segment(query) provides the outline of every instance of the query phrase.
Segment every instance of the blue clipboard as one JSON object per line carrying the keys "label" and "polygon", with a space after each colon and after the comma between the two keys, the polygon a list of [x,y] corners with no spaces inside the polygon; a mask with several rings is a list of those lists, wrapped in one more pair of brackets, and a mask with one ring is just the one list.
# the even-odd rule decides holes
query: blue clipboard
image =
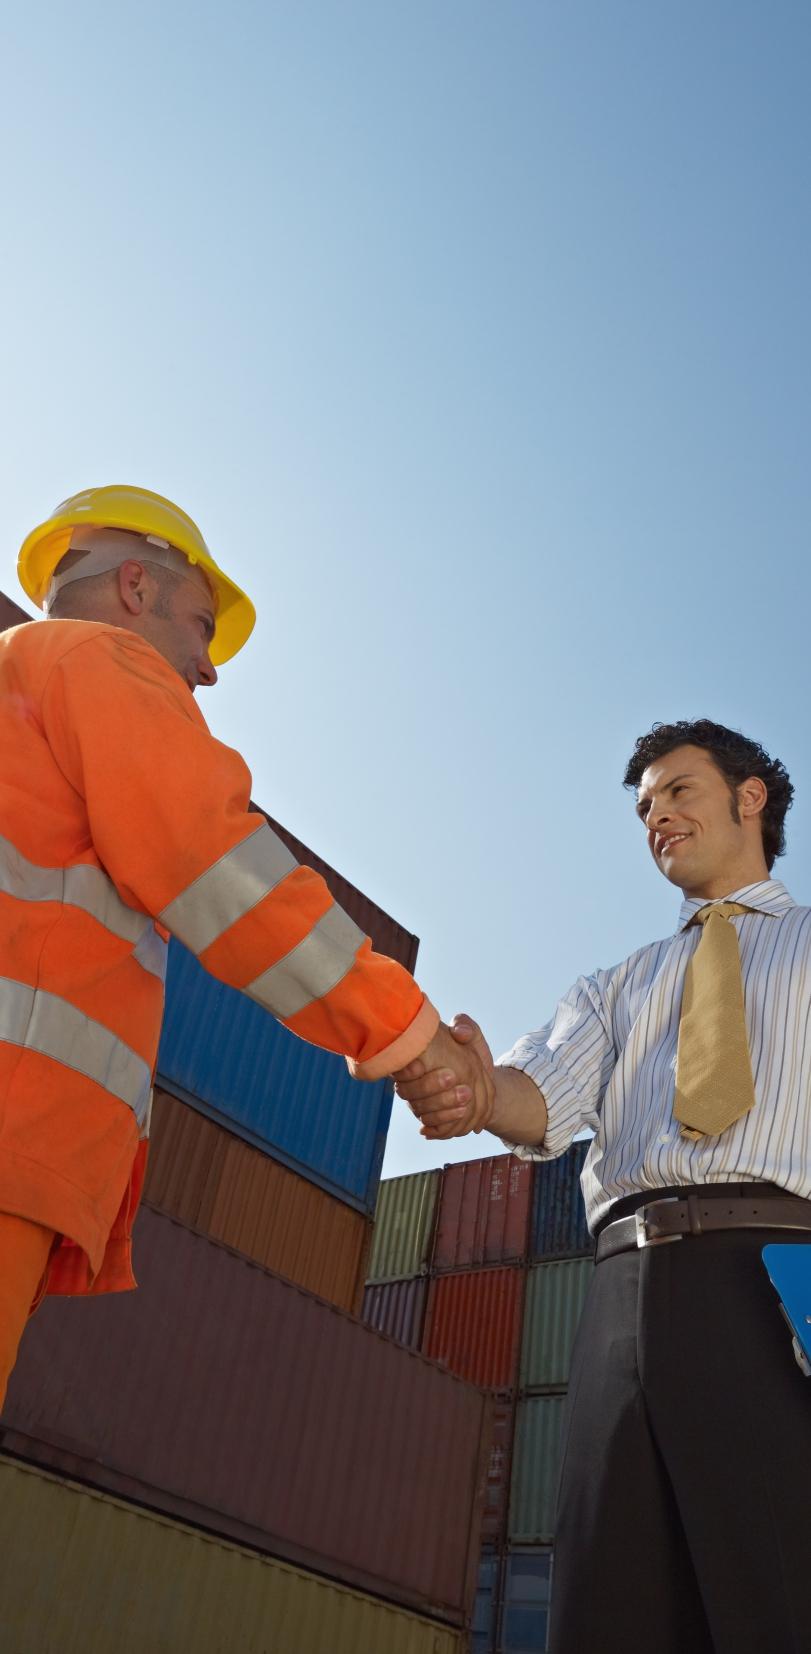
{"label": "blue clipboard", "polygon": [[780,1298],[780,1307],[792,1335],[795,1357],[805,1375],[811,1378],[811,1244],[769,1244],[762,1249],[762,1256],[768,1275]]}

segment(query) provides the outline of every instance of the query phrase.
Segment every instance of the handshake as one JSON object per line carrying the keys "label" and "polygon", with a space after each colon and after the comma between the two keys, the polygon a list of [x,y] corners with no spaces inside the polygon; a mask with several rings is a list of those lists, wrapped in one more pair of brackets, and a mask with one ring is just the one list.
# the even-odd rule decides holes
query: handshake
{"label": "handshake", "polygon": [[490,1050],[478,1025],[469,1017],[457,1016],[450,1027],[441,1023],[434,1037],[420,1056],[393,1076],[398,1094],[404,1098],[420,1123],[422,1136],[429,1140],[441,1140],[483,1130],[491,1121],[496,1095],[494,1062]]}

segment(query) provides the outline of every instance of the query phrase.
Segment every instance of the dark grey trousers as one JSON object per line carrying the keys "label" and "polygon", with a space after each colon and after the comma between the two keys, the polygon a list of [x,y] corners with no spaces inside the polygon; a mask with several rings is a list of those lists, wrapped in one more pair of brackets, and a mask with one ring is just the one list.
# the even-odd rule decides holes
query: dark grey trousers
{"label": "dark grey trousers", "polygon": [[576,1342],[564,1425],[551,1610],[549,1654],[811,1654],[811,1380],[801,1374],[760,1253],[767,1242],[811,1239],[781,1231],[732,1231],[622,1253],[597,1264]]}

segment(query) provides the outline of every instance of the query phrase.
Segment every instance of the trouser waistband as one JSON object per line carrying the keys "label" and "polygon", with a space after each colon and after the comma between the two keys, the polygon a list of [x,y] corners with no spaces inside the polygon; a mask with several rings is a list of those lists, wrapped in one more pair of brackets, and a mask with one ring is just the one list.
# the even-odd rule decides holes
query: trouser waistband
{"label": "trouser waistband", "polygon": [[774,1185],[750,1183],[741,1185],[710,1185],[674,1189],[633,1197],[634,1207],[623,1216],[609,1215],[597,1238],[594,1261],[599,1262],[619,1252],[732,1229],[781,1229],[811,1232],[811,1201],[788,1193]]}

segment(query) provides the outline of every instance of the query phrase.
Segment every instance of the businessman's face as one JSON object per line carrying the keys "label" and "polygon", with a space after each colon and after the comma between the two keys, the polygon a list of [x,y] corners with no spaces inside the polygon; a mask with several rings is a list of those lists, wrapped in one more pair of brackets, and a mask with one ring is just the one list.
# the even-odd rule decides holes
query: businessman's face
{"label": "businessman's face", "polygon": [[645,827],[649,848],[660,872],[687,895],[715,900],[733,890],[769,877],[763,852],[759,815],[766,797],[765,784],[753,777],[733,790],[710,754],[701,748],[686,744],[653,762],[641,777],[636,810]]}

